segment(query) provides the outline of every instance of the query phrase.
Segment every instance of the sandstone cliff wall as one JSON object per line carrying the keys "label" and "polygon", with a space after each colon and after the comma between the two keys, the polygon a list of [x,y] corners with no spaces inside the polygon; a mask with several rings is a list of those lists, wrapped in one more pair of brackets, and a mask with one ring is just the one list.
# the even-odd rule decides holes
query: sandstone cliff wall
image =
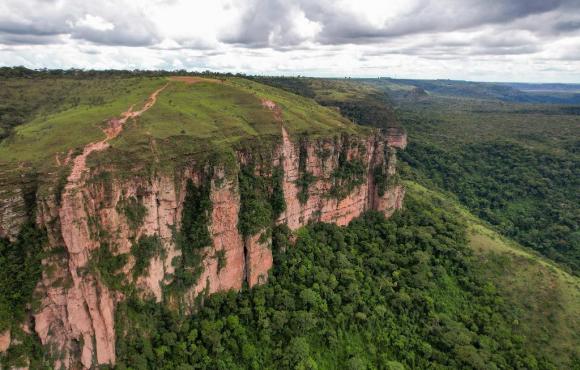
{"label": "sandstone cliff wall", "polygon": [[[239,290],[245,282],[250,286],[266,282],[273,263],[270,236],[264,231],[245,237],[238,230],[240,199],[239,185],[235,176],[226,176],[224,170],[218,168],[209,174],[200,166],[191,166],[171,175],[146,178],[107,179],[105,168],[94,168],[71,176],[59,200],[55,195],[39,197],[37,201],[36,223],[47,229],[50,246],[55,252],[43,260],[44,269],[42,281],[38,283],[36,295],[41,297],[41,305],[34,313],[34,329],[42,342],[56,358],[55,368],[91,368],[98,364],[115,364],[115,305],[126,297],[121,289],[114,289],[95,265],[96,256],[105,248],[109,248],[113,255],[127,255],[127,261],[117,274],[139,289],[141,295],[160,301],[164,298],[164,287],[171,283],[175,272],[174,260],[183,252],[176,246],[175,235],[181,225],[186,183],[190,179],[196,184],[209,180],[212,205],[208,228],[212,241],[211,245],[201,249],[203,271],[197,282],[181,297],[191,308],[198,295],[232,289]],[[406,137],[402,131],[376,132],[366,137],[352,136],[299,140],[291,138],[283,128],[281,142],[272,151],[272,165],[283,169],[282,186],[286,207],[274,223],[287,225],[292,231],[315,220],[345,225],[365,211],[372,209],[391,214],[402,206],[404,190],[398,183],[377,184],[376,169],[387,178],[395,176],[395,151],[406,146]],[[160,240],[162,251],[151,258],[143,276],[132,276],[135,260],[130,248],[143,236],[156,236]],[[358,161],[365,170],[356,185],[345,194],[330,196],[337,183],[335,174],[342,161]],[[17,190],[9,201],[0,204],[0,230],[15,230],[21,217],[21,202]],[[136,226],[120,206],[128,199],[136,199],[145,211],[143,218]],[[305,172],[313,176],[301,202],[299,181]],[[0,350],[10,333],[2,333]],[[86,160],[80,156],[74,160]]]}

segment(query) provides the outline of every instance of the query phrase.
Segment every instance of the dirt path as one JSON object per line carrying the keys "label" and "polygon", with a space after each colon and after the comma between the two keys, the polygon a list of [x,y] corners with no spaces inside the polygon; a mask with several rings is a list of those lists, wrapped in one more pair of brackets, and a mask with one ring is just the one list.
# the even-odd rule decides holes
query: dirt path
{"label": "dirt path", "polygon": [[210,78],[206,78],[194,76],[172,76],[174,77],[169,77],[170,80],[183,82],[187,84],[192,84],[201,82],[218,83],[223,83],[223,81],[221,80]]}
{"label": "dirt path", "polygon": [[282,111],[280,107],[277,104],[270,100],[266,99],[262,99],[262,106],[272,111],[274,115],[274,117],[276,121],[281,123],[283,122],[282,115]]}
{"label": "dirt path", "polygon": [[83,152],[81,154],[74,158],[72,170],[67,180],[67,184],[65,187],[65,192],[69,191],[77,185],[80,180],[83,173],[86,169],[86,159],[91,153],[104,150],[110,146],[109,141],[118,136],[123,129],[124,124],[131,118],[136,118],[151,108],[156,103],[157,97],[168,85],[167,84],[152,93],[148,98],[146,102],[141,109],[137,111],[133,111],[134,105],[131,106],[127,111],[122,113],[120,118],[113,118],[108,121],[108,126],[103,130],[106,135],[105,139],[100,141],[91,143],[85,146]]}

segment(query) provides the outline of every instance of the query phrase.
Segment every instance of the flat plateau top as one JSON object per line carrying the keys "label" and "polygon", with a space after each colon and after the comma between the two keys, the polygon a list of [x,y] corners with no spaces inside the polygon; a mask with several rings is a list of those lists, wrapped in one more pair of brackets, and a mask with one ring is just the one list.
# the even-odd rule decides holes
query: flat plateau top
{"label": "flat plateau top", "polygon": [[[26,81],[12,79],[1,81],[5,88],[3,94],[10,98],[18,100],[25,105],[34,105],[35,113],[27,122],[14,128],[12,134],[0,143],[0,169],[32,167],[38,170],[53,168],[71,156],[78,155],[86,145],[104,140],[113,148],[128,151],[144,159],[153,158],[156,150],[169,144],[172,155],[179,155],[181,143],[188,142],[226,148],[246,138],[260,140],[281,135],[281,124],[292,134],[332,135],[344,132],[354,133],[366,130],[343,118],[336,110],[320,106],[312,100],[242,78],[215,79],[196,77],[146,78],[138,77],[93,80],[37,79]],[[108,135],[113,126],[125,116],[130,116],[115,135]],[[151,102],[152,93],[162,89]]]}

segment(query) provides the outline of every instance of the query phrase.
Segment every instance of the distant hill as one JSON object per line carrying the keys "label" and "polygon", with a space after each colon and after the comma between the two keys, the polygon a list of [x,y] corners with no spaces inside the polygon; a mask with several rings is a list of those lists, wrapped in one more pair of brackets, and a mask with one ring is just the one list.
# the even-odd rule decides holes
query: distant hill
{"label": "distant hill", "polygon": [[505,102],[543,104],[563,104],[567,105],[580,104],[580,84],[540,84],[506,83],[477,82],[449,80],[427,80],[382,78],[380,79],[362,79],[366,82],[379,87],[387,88],[393,97],[401,97],[404,90],[400,87],[415,87],[420,88],[431,94],[464,98],[496,100]]}

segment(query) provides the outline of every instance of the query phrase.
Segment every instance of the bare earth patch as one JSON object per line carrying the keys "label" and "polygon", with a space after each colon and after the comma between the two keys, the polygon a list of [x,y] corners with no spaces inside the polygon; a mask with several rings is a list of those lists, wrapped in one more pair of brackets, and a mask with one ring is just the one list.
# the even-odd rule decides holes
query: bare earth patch
{"label": "bare earth patch", "polygon": [[274,117],[277,122],[282,122],[282,111],[280,107],[277,104],[270,100],[266,99],[262,99],[262,106],[272,111],[273,111]]}
{"label": "bare earth patch", "polygon": [[192,84],[201,82],[218,83],[222,83],[222,81],[215,79],[198,77],[194,76],[172,76],[174,77],[169,77],[170,80],[175,81],[183,82],[188,84]]}

